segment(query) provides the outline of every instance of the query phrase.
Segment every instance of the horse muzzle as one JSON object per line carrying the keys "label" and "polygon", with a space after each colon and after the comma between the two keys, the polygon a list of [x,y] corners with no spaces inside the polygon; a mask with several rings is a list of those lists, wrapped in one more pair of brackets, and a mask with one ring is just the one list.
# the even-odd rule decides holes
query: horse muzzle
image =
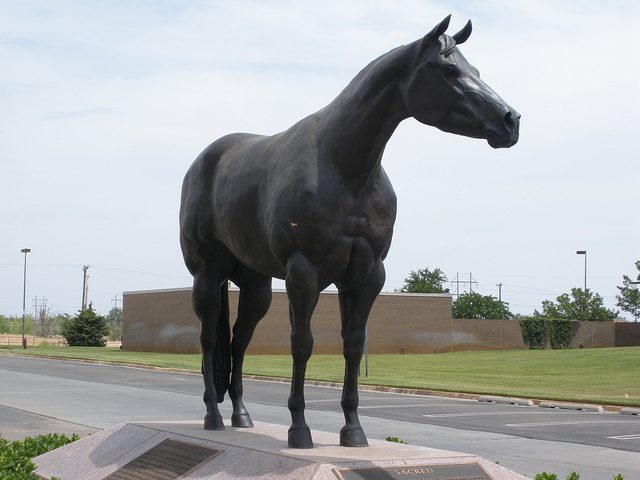
{"label": "horse muzzle", "polygon": [[495,126],[498,128],[489,128],[486,133],[486,139],[490,146],[494,148],[508,148],[516,144],[519,138],[519,128],[521,115],[516,111],[507,106],[507,110],[502,119],[502,124]]}

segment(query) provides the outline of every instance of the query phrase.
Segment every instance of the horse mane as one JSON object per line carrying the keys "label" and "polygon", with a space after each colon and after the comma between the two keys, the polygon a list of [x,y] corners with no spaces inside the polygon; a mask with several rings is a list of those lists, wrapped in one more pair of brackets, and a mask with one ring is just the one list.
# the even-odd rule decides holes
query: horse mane
{"label": "horse mane", "polygon": [[[392,65],[403,62],[416,45],[420,43],[422,38],[414,42],[397,47],[381,55],[372,61],[359,72],[346,87],[343,91],[347,91],[354,87],[359,86],[361,82],[370,77],[373,72],[378,73],[385,68],[378,68],[387,62]],[[445,57],[450,56],[457,44],[456,40],[452,37],[443,33],[440,37],[442,43],[441,54]]]}
{"label": "horse mane", "polygon": [[337,98],[339,98],[346,94],[352,93],[359,90],[365,84],[369,82],[379,83],[378,82],[388,83],[391,79],[397,75],[397,71],[406,65],[411,64],[407,60],[411,44],[397,47],[378,57],[372,61],[359,72],[343,90]]}

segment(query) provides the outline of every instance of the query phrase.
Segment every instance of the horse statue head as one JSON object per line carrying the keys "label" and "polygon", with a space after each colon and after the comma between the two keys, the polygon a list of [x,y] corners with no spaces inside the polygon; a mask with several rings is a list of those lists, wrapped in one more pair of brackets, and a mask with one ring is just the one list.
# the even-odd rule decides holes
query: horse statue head
{"label": "horse statue head", "polygon": [[498,148],[512,147],[518,140],[520,114],[511,107],[481,79],[478,70],[467,62],[456,46],[465,42],[471,34],[472,27],[470,20],[461,31],[452,36],[445,35],[450,19],[449,15],[431,31],[416,43],[416,52],[412,70],[403,92],[405,105],[411,116],[423,123],[434,126],[443,131],[475,138],[486,139],[491,147]]}

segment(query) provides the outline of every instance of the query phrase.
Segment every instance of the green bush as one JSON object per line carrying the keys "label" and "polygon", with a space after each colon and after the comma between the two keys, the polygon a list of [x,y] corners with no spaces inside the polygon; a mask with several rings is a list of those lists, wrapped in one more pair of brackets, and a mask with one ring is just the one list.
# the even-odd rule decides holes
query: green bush
{"label": "green bush", "polygon": [[70,443],[80,438],[75,434],[70,438],[62,434],[47,434],[34,437],[26,437],[23,442],[17,441],[10,442],[0,437],[0,480],[34,480],[38,478],[33,473],[36,467],[31,461],[33,458]]}
{"label": "green bush", "polygon": [[[553,319],[548,321],[549,323],[549,337],[552,349],[558,349],[571,348],[572,332],[572,321],[565,319]],[[580,324],[576,322],[578,326]]]}
{"label": "green bush", "polygon": [[571,343],[580,324],[579,322],[566,319],[548,319],[540,317],[533,317],[520,320],[520,324],[524,342],[531,350],[545,349],[547,344],[547,338],[551,345],[552,349],[564,349],[571,348]]}
{"label": "green bush", "polygon": [[[543,472],[543,473],[534,475],[534,480],[558,480],[558,476],[555,474],[550,474]],[[567,475],[566,480],[580,480],[580,475],[574,471]],[[618,474],[613,477],[613,480],[624,480],[624,477],[620,474]]]}
{"label": "green bush", "polygon": [[399,439],[398,437],[394,437],[388,436],[389,437],[385,437],[385,440],[389,442],[404,444],[406,444],[408,443],[404,441]]}
{"label": "green bush", "polygon": [[555,474],[549,474],[545,472],[543,472],[543,473],[535,475],[534,480],[558,480],[558,476]]}
{"label": "green bush", "polygon": [[105,317],[96,314],[91,304],[88,308],[80,311],[76,317],[68,318],[61,323],[61,333],[65,338],[69,346],[103,347],[107,345],[105,337],[111,333]]}
{"label": "green bush", "polygon": [[520,324],[524,342],[533,350],[542,350],[546,348],[548,333],[548,327],[546,319],[535,317],[527,318],[520,320]]}

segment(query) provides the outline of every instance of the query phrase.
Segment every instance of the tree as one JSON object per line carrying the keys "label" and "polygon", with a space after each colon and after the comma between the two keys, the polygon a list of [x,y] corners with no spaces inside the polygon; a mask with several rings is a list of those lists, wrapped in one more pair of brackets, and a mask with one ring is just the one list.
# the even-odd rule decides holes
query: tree
{"label": "tree", "polygon": [[564,293],[556,298],[557,304],[549,300],[542,301],[542,314],[536,311],[534,313],[535,316],[541,316],[552,319],[564,319],[584,321],[602,321],[611,322],[618,316],[618,312],[605,308],[602,297],[598,293],[593,294],[588,288],[585,292],[582,288],[572,288],[571,295]]}
{"label": "tree", "polygon": [[119,339],[122,335],[122,324],[123,312],[121,308],[113,307],[106,316],[106,320],[108,324],[110,331],[109,337],[113,339]]}
{"label": "tree", "polygon": [[68,317],[62,323],[61,328],[61,332],[70,346],[104,347],[106,344],[105,336],[109,335],[109,328],[105,318],[96,314],[91,303],[88,308],[80,311],[77,316],[72,318]]}
{"label": "tree", "polygon": [[432,271],[427,268],[421,270],[411,271],[410,275],[404,280],[404,284],[401,290],[402,292],[415,293],[446,293],[443,286],[447,279],[446,275],[438,268],[436,268]]}
{"label": "tree", "polygon": [[42,337],[47,338],[52,336],[56,320],[59,317],[53,315],[51,307],[47,307],[46,304],[36,311],[36,316],[34,320],[35,326],[35,334]]}
{"label": "tree", "polygon": [[[617,300],[617,305],[624,311],[630,313],[634,318],[637,322],[640,316],[640,292],[637,284],[632,286],[632,281],[630,277],[624,274],[623,279],[623,287],[617,286],[620,291],[620,295],[616,296]],[[640,261],[636,261],[635,266],[639,272],[635,282],[640,281]]]}
{"label": "tree", "polygon": [[453,318],[477,319],[509,319],[514,316],[509,310],[507,304],[490,295],[484,296],[476,292],[462,293],[452,304],[452,314]]}
{"label": "tree", "polygon": [[[0,333],[5,334],[18,334],[18,335],[22,333],[22,327],[23,323],[22,316],[14,316],[6,317],[0,314]],[[31,336],[34,332],[34,324],[32,315],[29,314],[25,316],[25,333]]]}

